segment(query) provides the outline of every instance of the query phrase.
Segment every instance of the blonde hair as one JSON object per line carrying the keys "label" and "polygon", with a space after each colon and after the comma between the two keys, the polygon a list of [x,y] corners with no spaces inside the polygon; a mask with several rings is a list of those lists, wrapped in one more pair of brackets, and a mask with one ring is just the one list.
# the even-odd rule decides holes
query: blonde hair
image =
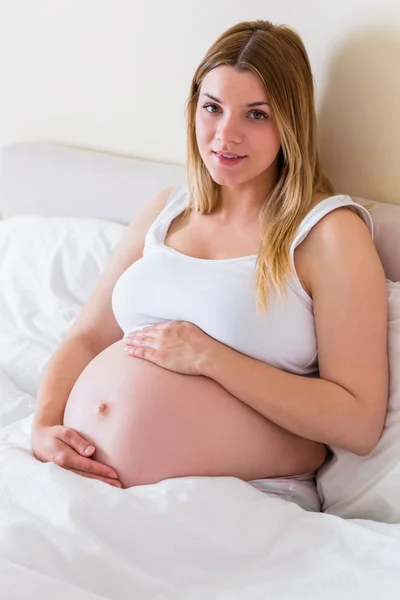
{"label": "blonde hair", "polygon": [[286,288],[288,278],[292,269],[289,256],[290,246],[303,219],[309,211],[315,193],[334,193],[333,187],[321,170],[317,146],[317,130],[314,100],[314,84],[309,59],[302,40],[295,31],[285,25],[275,25],[268,21],[256,20],[237,24],[224,32],[209,49],[194,74],[186,107],[187,129],[187,153],[186,170],[189,196],[186,215],[195,210],[202,214],[211,212],[218,202],[220,186],[213,180],[200,155],[196,139],[195,120],[200,87],[205,75],[213,69],[222,65],[232,66],[240,72],[250,71],[256,74],[264,85],[275,117],[281,141],[277,166],[277,180],[261,211],[262,239],[257,258],[257,309],[266,311],[269,287],[274,285],[281,299],[287,299]]}

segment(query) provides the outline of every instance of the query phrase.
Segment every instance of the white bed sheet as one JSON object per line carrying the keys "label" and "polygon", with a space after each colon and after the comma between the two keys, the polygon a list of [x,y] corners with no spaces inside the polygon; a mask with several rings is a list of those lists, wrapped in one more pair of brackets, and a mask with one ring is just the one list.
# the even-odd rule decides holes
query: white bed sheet
{"label": "white bed sheet", "polygon": [[[42,368],[76,314],[104,265],[107,255],[122,234],[123,227],[105,223],[55,220],[44,222],[31,218],[0,224],[0,465],[0,600],[27,599],[121,600],[125,599],[222,600],[263,599],[390,600],[398,598],[400,587],[400,526],[360,520],[344,520],[331,515],[307,513],[294,504],[269,497],[238,479],[196,477],[167,480],[154,485],[119,490],[97,481],[83,478],[50,463],[44,464],[33,458],[30,447],[30,430],[35,403],[35,391]],[[83,272],[87,287],[80,297]]]}
{"label": "white bed sheet", "polygon": [[266,496],[246,483],[233,478],[207,478],[197,477],[166,480],[155,485],[119,490],[97,481],[83,478],[50,463],[42,464],[31,455],[29,440],[30,416],[3,429],[0,435],[0,597],[5,600],[21,598],[94,599],[186,599],[190,600],[243,599],[321,599],[394,599],[398,597],[400,569],[400,526],[357,520],[345,520],[330,515],[307,513],[294,504]]}

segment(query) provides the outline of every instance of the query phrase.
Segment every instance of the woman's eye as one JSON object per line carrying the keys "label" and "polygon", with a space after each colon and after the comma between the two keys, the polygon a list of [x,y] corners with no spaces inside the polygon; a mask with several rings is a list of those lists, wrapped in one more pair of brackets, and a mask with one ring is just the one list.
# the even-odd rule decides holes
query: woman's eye
{"label": "woman's eye", "polygon": [[[251,111],[251,113],[249,114],[257,115],[257,117],[253,117],[252,120],[261,121],[259,120],[264,120],[269,118],[268,115],[261,111]],[[209,104],[204,105],[203,108],[204,109],[211,114],[215,114],[217,111],[212,110],[208,110],[208,108],[216,108],[218,111],[219,107],[217,105],[208,103]]]}
{"label": "woman's eye", "polygon": [[209,107],[220,108],[214,104],[207,104],[203,106],[204,110],[205,108],[207,112],[212,113],[215,111],[209,111],[207,110]]}
{"label": "woman's eye", "polygon": [[251,115],[252,114],[261,115],[262,118],[256,118],[253,120],[263,120],[268,118],[268,116],[264,113],[261,111],[252,111]]}

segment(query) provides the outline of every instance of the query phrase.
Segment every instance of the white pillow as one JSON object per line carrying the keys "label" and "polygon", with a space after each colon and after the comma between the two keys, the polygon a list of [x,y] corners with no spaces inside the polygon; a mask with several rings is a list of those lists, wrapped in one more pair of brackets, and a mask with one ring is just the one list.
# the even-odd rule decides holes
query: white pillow
{"label": "white pillow", "polygon": [[77,316],[96,284],[107,263],[109,257],[127,226],[101,219],[31,216],[16,216],[0,222],[0,369],[20,388],[35,396],[43,367],[65,335]]}
{"label": "white pillow", "polygon": [[330,463],[320,469],[317,475],[318,490],[323,501],[323,511],[345,518],[361,518],[390,523],[400,523],[400,283],[387,280],[388,294],[388,343],[390,382],[389,391],[389,402],[384,431],[375,449],[367,457],[361,457],[339,448],[333,448],[335,455]]}

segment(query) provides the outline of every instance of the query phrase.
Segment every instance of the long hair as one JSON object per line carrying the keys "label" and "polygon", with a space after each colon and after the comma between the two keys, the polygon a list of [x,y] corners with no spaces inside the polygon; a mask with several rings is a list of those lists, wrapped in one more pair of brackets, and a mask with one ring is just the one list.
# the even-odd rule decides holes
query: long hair
{"label": "long hair", "polygon": [[257,256],[256,293],[257,309],[266,311],[270,286],[275,286],[280,298],[286,300],[287,280],[292,270],[290,258],[290,247],[301,222],[309,211],[315,193],[334,193],[334,189],[321,170],[317,145],[317,130],[314,97],[314,83],[308,56],[302,40],[295,31],[285,25],[275,25],[268,21],[257,20],[239,23],[225,31],[208,50],[193,76],[185,111],[187,122],[187,153],[186,170],[188,186],[188,203],[185,214],[195,210],[201,214],[210,213],[218,202],[220,186],[213,180],[200,155],[196,138],[195,122],[200,86],[206,74],[218,66],[225,65],[234,67],[238,72],[249,71],[255,73],[265,87],[275,118],[281,141],[277,164],[277,178],[271,192],[263,205],[260,213],[262,238]]}

